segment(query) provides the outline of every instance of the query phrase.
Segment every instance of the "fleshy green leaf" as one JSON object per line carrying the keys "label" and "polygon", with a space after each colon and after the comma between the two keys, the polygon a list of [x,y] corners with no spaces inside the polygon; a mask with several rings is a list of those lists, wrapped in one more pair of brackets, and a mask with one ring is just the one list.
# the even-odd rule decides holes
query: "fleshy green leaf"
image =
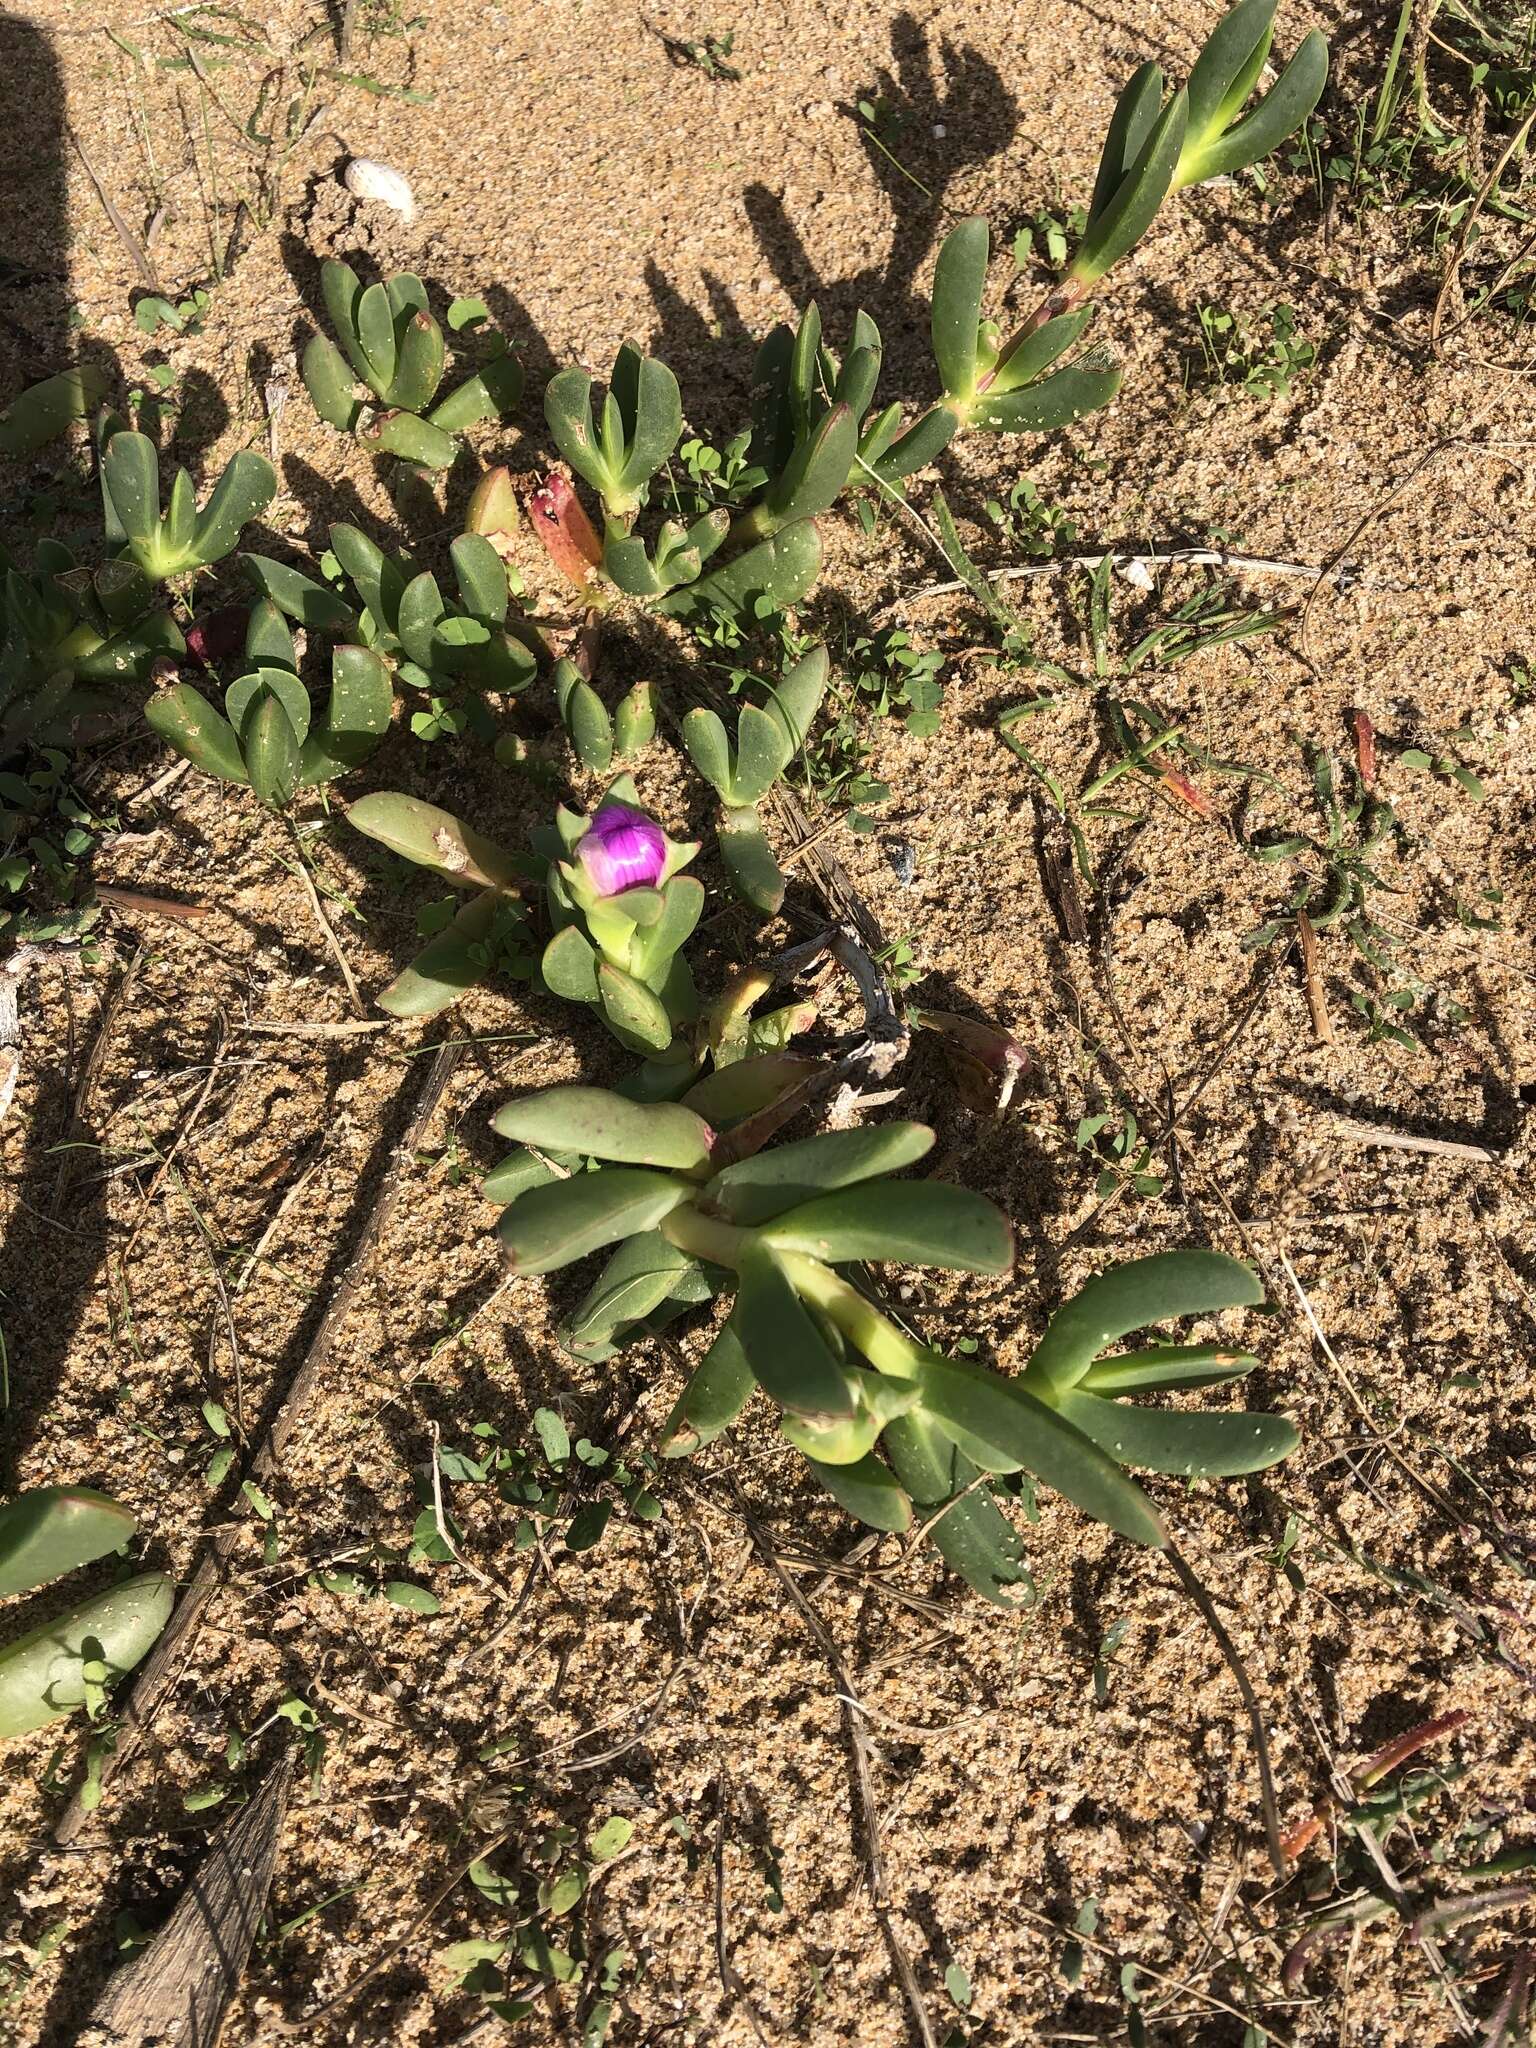
{"label": "fleshy green leaf", "polygon": [[1021,1603],[1009,1598],[1005,1589],[1020,1583],[1033,1591],[1018,1534],[984,1487],[969,1492],[980,1471],[921,1411],[910,1411],[887,1425],[882,1444],[905,1491],[927,1521],[947,1502],[952,1502],[931,1526],[926,1539],[971,1588],[998,1607],[1014,1609]]}
{"label": "fleshy green leaf", "polygon": [[615,1165],[530,1189],[505,1211],[497,1227],[512,1267],[520,1273],[537,1274],[560,1268],[598,1248],[653,1228],[688,1196],[686,1184],[667,1175]]}
{"label": "fleshy green leaf", "polygon": [[25,1734],[85,1703],[88,1685],[83,1669],[88,1657],[105,1665],[109,1685],[139,1663],[161,1633],[171,1613],[174,1596],[172,1581],[160,1572],[138,1576],[43,1623],[0,1649],[0,1741]]}
{"label": "fleshy green leaf", "polygon": [[701,1117],[678,1103],[638,1103],[607,1089],[575,1085],[550,1088],[505,1105],[492,1121],[499,1135],[547,1150],[578,1152],[613,1162],[691,1171],[708,1164],[713,1134]]}
{"label": "fleshy green leaf", "polygon": [[198,565],[207,566],[223,558],[236,546],[243,527],[266,509],[275,494],[278,480],[269,459],[250,450],[241,450],[231,457],[196,521],[191,540],[191,554]]}
{"label": "fleshy green leaf", "polygon": [[59,1486],[35,1489],[20,1495],[0,1510],[0,1598],[26,1592],[123,1547],[135,1532],[135,1518],[115,1501],[91,1488]]}
{"label": "fleshy green leaf", "polygon": [[670,1045],[673,1035],[672,1022],[665,1005],[652,989],[606,960],[600,960],[597,969],[598,996],[607,1019],[626,1043],[631,1043],[638,1049],[661,1052]]}
{"label": "fleshy green leaf", "polygon": [[1014,1252],[1011,1226],[997,1206],[975,1192],[941,1182],[884,1182],[826,1194],[776,1217],[764,1234],[776,1249],[793,1251],[831,1263],[863,1259],[894,1261],[968,1271],[1003,1273],[1010,1269]]}
{"label": "fleshy green leaf", "polygon": [[146,722],[164,741],[205,773],[233,783],[244,784],[249,780],[238,736],[230,722],[189,684],[179,683],[153,696],[145,707]]}
{"label": "fleshy green leaf", "polygon": [[1068,425],[1109,403],[1120,387],[1122,372],[1117,365],[1102,367],[1073,364],[1021,389],[999,394],[989,389],[976,400],[969,423],[974,430],[1006,433],[1047,432]]}
{"label": "fleshy green leaf", "polygon": [[934,1356],[919,1369],[918,1382],[924,1412],[982,1470],[1000,1472],[1025,1469],[1130,1539],[1161,1547],[1167,1537],[1150,1501],[1096,1444],[1014,1381],[1008,1381],[985,1369]]}
{"label": "fleshy green leaf", "polygon": [[754,1247],[743,1253],[739,1267],[739,1291],[733,1321],[754,1376],[774,1401],[786,1411],[818,1419],[850,1419],[856,1411],[855,1397],[847,1376],[770,1249]]}
{"label": "fleshy green leaf", "polygon": [[437,1015],[485,977],[484,950],[509,900],[502,891],[491,887],[468,899],[445,929],[436,934],[394,981],[377,997],[378,1006],[395,1017],[421,1017]]}
{"label": "fleshy green leaf", "polygon": [[974,216],[959,223],[946,237],[940,249],[933,282],[931,308],[933,350],[945,396],[965,402],[975,390],[978,377],[978,339],[990,244],[989,228],[986,219]]}
{"label": "fleshy green leaf", "polygon": [[821,1194],[900,1171],[924,1157],[932,1148],[935,1134],[928,1126],[913,1122],[895,1122],[847,1130],[829,1131],[763,1151],[723,1169],[706,1184],[701,1199],[728,1221],[743,1226],[759,1226]]}
{"label": "fleshy green leaf", "polygon": [[1257,1363],[1255,1356],[1215,1343],[1187,1347],[1159,1346],[1100,1360],[1090,1365],[1078,1383],[1084,1391],[1105,1395],[1181,1387],[1203,1387],[1224,1384],[1249,1372]]}
{"label": "fleshy green leaf", "polygon": [[1059,1413],[1118,1461],[1181,1477],[1231,1476],[1263,1469],[1281,1460],[1296,1448],[1300,1435],[1287,1418],[1246,1413],[1183,1411],[1139,1407],[1127,1401],[1107,1400],[1077,1388],[1060,1391],[1052,1400]]}
{"label": "fleshy green leaf", "polygon": [[1113,197],[1090,226],[1067,275],[1080,284],[1092,284],[1139,241],[1151,223],[1168,191],[1184,138],[1188,102],[1183,89],[1173,96],[1149,131],[1143,145]]}
{"label": "fleshy green leaf", "polygon": [[866,1526],[892,1533],[904,1533],[912,1523],[912,1504],[891,1470],[871,1452],[853,1463],[828,1464],[809,1457],[805,1460],[819,1482],[844,1510]]}
{"label": "fleshy green leaf", "polygon": [[262,556],[245,553],[241,559],[247,579],[285,615],[312,630],[323,631],[344,630],[354,623],[352,611],[333,590],[314,581],[292,567]]}
{"label": "fleshy green leaf", "polygon": [[1056,1312],[1025,1369],[1025,1382],[1053,1389],[1077,1385],[1089,1365],[1110,1342],[1140,1328],[1177,1317],[1257,1304],[1263,1299],[1262,1286],[1249,1268],[1222,1254],[1196,1251],[1154,1254],[1116,1267],[1094,1278]]}
{"label": "fleshy green leaf", "polygon": [[347,818],[353,826],[405,858],[440,873],[464,888],[511,887],[526,877],[526,863],[507,852],[450,813],[420,799],[393,792],[376,792],[359,799],[348,809]]}
{"label": "fleshy green leaf", "polygon": [[788,883],[765,836],[755,807],[728,808],[721,821],[718,838],[719,849],[734,893],[763,916],[775,916],[783,904]]}
{"label": "fleshy green leaf", "polygon": [[736,1330],[734,1316],[726,1322],[687,1383],[664,1426],[659,1447],[664,1457],[689,1456],[712,1440],[735,1421],[757,1384]]}

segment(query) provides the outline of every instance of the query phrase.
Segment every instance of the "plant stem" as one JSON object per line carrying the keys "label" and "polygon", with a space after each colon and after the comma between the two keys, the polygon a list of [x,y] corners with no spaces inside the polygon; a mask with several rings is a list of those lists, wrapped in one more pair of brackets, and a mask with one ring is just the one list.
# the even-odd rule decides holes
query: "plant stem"
{"label": "plant stem", "polygon": [[835,1326],[878,1371],[901,1380],[912,1380],[929,1354],[926,1349],[899,1329],[853,1286],[817,1260],[801,1253],[777,1252],[776,1256],[800,1296],[823,1312]]}
{"label": "plant stem", "polygon": [[669,1242],[686,1253],[735,1270],[744,1251],[755,1233],[705,1215],[690,1203],[685,1203],[664,1217],[658,1227]]}

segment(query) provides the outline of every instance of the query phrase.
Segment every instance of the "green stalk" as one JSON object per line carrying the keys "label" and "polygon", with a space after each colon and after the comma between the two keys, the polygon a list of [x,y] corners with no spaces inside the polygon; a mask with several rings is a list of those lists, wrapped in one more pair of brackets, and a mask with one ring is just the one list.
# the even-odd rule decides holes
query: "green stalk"
{"label": "green stalk", "polygon": [[776,1256],[800,1297],[822,1311],[849,1342],[880,1372],[901,1380],[911,1380],[929,1355],[926,1348],[902,1332],[864,1295],[821,1262],[804,1254],[780,1251]]}
{"label": "green stalk", "polygon": [[685,1203],[664,1217],[658,1227],[666,1238],[679,1249],[695,1257],[735,1270],[743,1253],[758,1233],[704,1215],[690,1204]]}

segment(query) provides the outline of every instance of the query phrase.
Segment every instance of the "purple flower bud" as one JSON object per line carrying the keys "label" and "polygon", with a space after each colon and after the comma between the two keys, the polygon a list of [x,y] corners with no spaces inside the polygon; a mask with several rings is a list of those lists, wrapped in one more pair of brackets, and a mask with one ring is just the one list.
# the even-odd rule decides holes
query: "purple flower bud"
{"label": "purple flower bud", "polygon": [[655,886],[665,866],[667,850],[665,835],[656,821],[629,805],[617,800],[602,804],[576,850],[589,882],[601,897],[614,896],[630,888]]}

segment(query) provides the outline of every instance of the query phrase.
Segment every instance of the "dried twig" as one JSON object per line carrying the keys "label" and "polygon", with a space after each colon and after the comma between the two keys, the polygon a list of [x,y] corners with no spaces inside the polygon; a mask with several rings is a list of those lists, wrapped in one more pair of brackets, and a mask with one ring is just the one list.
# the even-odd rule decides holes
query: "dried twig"
{"label": "dried twig", "polygon": [[1297,930],[1305,991],[1315,1034],[1320,1043],[1333,1044],[1335,1035],[1320,972],[1319,951],[1314,928],[1305,910],[1297,912]]}
{"label": "dried twig", "polygon": [[[452,1040],[440,1047],[427,1073],[413,1114],[313,1340],[246,1474],[259,1484],[271,1480],[278,1470],[283,1450],[317,1388],[336,1337],[352,1307],[370,1257],[393,1215],[419,1144],[459,1062],[463,1047]],[[115,1774],[135,1751],[152,1719],[178,1679],[192,1650],[198,1626],[246,1524],[236,1521],[217,1528],[164,1632],[137,1677],[123,1711],[116,1749],[103,1763],[103,1781]],[[55,1841],[64,1846],[73,1841],[89,1815],[77,1790],[55,1829]]]}
{"label": "dried twig", "polygon": [[297,828],[289,818],[288,825],[292,836],[298,863],[298,871],[308,896],[313,914],[340,969],[356,1018],[365,1019],[366,1013],[354,975],[319,898]]}
{"label": "dried twig", "polygon": [[870,1746],[862,1709],[848,1669],[831,1634],[782,1565],[769,1535],[750,1513],[743,1509],[747,1529],[755,1549],[776,1577],[825,1655],[836,1682],[841,1716],[853,1756],[856,1786],[862,1811],[865,1850],[873,1911],[888,1949],[923,2048],[937,2048],[937,2042],[913,1966],[895,1926],[890,1904],[880,1832],[879,1812],[873,1786]]}
{"label": "dried twig", "polygon": [[131,258],[142,282],[153,291],[159,292],[161,288],[159,279],[142,241],[135,234],[109,194],[72,125],[65,123],[68,137],[114,230]]}

